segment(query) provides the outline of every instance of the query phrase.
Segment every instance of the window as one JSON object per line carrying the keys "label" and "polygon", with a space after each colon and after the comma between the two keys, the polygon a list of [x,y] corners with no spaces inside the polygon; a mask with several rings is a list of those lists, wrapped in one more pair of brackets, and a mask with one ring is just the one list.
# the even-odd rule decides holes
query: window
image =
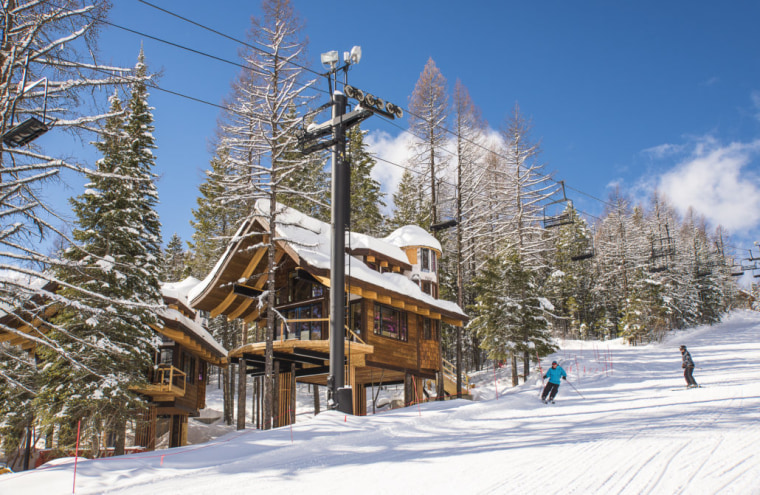
{"label": "window", "polygon": [[323,286],[315,281],[308,273],[303,270],[295,270],[289,274],[288,293],[288,302],[296,302],[323,297],[324,293]]}
{"label": "window", "polygon": [[195,358],[191,355],[183,351],[182,356],[182,364],[181,366],[182,370],[186,375],[186,382],[190,384],[195,383]]}
{"label": "window", "polygon": [[407,322],[407,314],[387,306],[375,303],[374,308],[374,334],[406,342],[408,341]]}
{"label": "window", "polygon": [[362,328],[361,301],[355,301],[350,304],[350,309],[348,313],[349,317],[349,327],[357,336],[362,337]]}
{"label": "window", "polygon": [[[294,321],[288,323],[286,339],[313,340],[322,340],[322,322],[318,321]],[[292,320],[315,319],[322,318],[322,305],[320,301],[319,303],[301,306],[287,309],[284,313],[286,320]],[[282,328],[278,326],[277,331],[277,338],[281,338],[280,332]]]}
{"label": "window", "polygon": [[430,250],[425,248],[420,248],[420,262],[421,270],[426,272],[430,271],[430,260],[429,256]]}
{"label": "window", "polygon": [[424,340],[439,340],[440,330],[440,321],[427,318],[420,317],[421,321],[422,333]]}
{"label": "window", "polygon": [[173,347],[161,347],[160,351],[158,365],[164,365],[169,366],[173,365],[173,355],[174,357]]}
{"label": "window", "polygon": [[204,383],[204,381],[207,375],[206,374],[206,363],[202,361],[199,362],[198,379],[198,383]]}

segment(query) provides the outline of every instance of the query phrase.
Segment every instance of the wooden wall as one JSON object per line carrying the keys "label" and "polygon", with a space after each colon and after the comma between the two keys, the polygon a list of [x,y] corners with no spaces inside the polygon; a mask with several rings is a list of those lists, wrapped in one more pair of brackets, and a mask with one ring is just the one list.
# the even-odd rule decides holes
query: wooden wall
{"label": "wooden wall", "polygon": [[408,341],[404,342],[374,334],[374,301],[364,299],[363,304],[363,325],[366,330],[366,343],[374,346],[374,352],[368,359],[376,363],[384,363],[392,366],[396,369],[401,368],[411,371],[429,370],[437,370],[439,366],[439,345],[437,340],[422,340],[421,318],[416,314],[407,312],[407,321]]}

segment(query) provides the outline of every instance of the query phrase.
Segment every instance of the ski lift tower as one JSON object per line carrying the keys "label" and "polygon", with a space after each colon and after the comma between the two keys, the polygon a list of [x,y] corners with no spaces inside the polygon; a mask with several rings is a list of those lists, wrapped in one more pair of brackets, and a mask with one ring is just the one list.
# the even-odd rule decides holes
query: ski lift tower
{"label": "ski lift tower", "polygon": [[[328,380],[328,407],[351,414],[353,410],[351,389],[345,386],[345,372],[344,368],[345,354],[344,344],[345,324],[345,235],[350,213],[350,164],[345,160],[346,130],[376,114],[392,119],[403,117],[403,110],[396,105],[347,84],[347,74],[350,66],[359,62],[362,54],[360,46],[354,46],[350,52],[344,52],[342,66],[338,51],[332,51],[321,54],[321,62],[325,68],[331,100],[329,104],[323,105],[318,111],[332,106],[332,118],[321,124],[310,124],[298,134],[302,150],[306,154],[332,147],[331,222],[330,314],[329,322],[330,362]],[[347,98],[355,99],[360,103],[355,109],[346,114]],[[344,75],[344,93],[337,90],[337,75],[341,70]]]}

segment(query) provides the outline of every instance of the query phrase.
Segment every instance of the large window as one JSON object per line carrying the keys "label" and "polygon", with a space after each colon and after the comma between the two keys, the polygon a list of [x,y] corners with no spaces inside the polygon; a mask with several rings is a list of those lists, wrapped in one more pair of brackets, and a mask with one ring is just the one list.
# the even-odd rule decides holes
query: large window
{"label": "large window", "polygon": [[[322,340],[322,322],[318,321],[294,321],[288,323],[288,326],[286,338],[293,338],[303,340]],[[319,301],[318,303],[291,308],[284,311],[285,317],[289,320],[302,320],[317,319],[322,318],[322,305]],[[280,328],[278,325],[278,338],[282,337],[279,334]]]}
{"label": "large window", "polygon": [[288,302],[295,302],[308,300],[323,297],[324,293],[324,287],[311,277],[308,273],[303,270],[296,270],[291,272],[289,277],[288,298]]}
{"label": "large window", "polygon": [[408,341],[407,318],[406,314],[391,307],[375,303],[374,308],[374,334],[406,342]]}

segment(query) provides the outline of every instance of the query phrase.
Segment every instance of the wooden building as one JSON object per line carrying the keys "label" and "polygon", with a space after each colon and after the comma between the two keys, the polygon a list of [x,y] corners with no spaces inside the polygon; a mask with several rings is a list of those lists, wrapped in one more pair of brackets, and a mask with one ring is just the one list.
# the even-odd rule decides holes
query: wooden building
{"label": "wooden building", "polygon": [[[129,451],[153,450],[156,445],[157,437],[169,431],[169,447],[186,445],[188,417],[199,416],[199,410],[205,407],[205,389],[208,378],[208,371],[210,366],[227,366],[227,352],[206,330],[187,303],[187,291],[200,282],[196,279],[190,278],[174,284],[163,284],[161,288],[166,307],[158,311],[160,322],[152,328],[161,336],[160,350],[154,357],[156,366],[149,372],[148,385],[144,387],[133,387],[134,391],[147,397],[150,402],[149,411],[143,417],[135,434],[135,444]],[[55,316],[57,309],[55,305],[48,305],[43,318],[35,318],[22,308],[17,308],[0,315],[0,343],[17,346],[27,351],[34,360],[35,339],[47,332],[46,320]],[[45,291],[53,293],[57,290],[55,284],[46,284],[35,297],[34,307],[44,306]]]}
{"label": "wooden building", "polygon": [[[348,297],[346,329],[343,334],[346,362],[346,386],[352,387],[354,413],[366,414],[366,388],[371,385],[403,383],[407,386],[407,402],[423,399],[423,380],[434,380],[442,365],[440,351],[441,323],[462,326],[467,320],[465,313],[454,303],[438,299],[438,261],[441,255],[441,243],[420,227],[406,226],[383,239],[355,233],[348,234],[345,258],[346,290]],[[276,393],[275,426],[289,424],[295,418],[295,382],[326,385],[329,366],[330,225],[279,204],[276,234],[276,305],[277,325],[274,346]],[[233,363],[244,358],[249,375],[262,376],[264,367],[266,307],[258,297],[266,286],[269,202],[258,201],[254,214],[240,226],[232,243],[209,276],[189,293],[189,304],[196,309],[207,311],[212,318],[224,314],[230,319],[241,318],[247,325],[247,343],[229,354]],[[456,379],[448,365],[446,390],[455,393]]]}
{"label": "wooden building", "polygon": [[155,367],[151,372],[148,386],[143,388],[134,387],[135,391],[149,398],[150,406],[141,430],[137,432],[135,443],[143,446],[148,450],[154,450],[156,440],[163,432],[164,427],[169,433],[169,447],[184,446],[187,442],[188,418],[200,416],[200,409],[205,408],[206,387],[211,366],[224,367],[227,363],[227,352],[210,334],[201,323],[195,312],[187,305],[187,292],[199,283],[197,279],[190,277],[181,282],[162,284],[161,290],[166,307],[158,312],[162,325],[153,328],[161,337],[161,346],[155,357]]}

